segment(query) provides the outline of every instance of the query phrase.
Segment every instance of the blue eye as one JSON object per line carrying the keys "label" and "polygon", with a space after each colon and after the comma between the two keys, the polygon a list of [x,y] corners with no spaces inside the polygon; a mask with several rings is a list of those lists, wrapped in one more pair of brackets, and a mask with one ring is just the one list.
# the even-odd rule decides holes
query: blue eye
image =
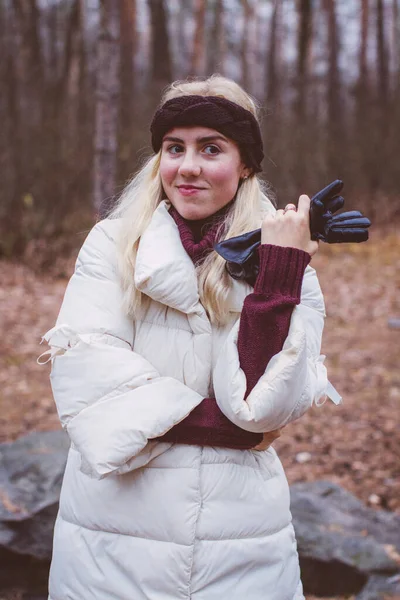
{"label": "blue eye", "polygon": [[221,152],[219,148],[216,145],[210,144],[206,146],[205,146],[204,150],[206,154],[212,155],[216,155],[220,153]]}
{"label": "blue eye", "polygon": [[169,152],[172,154],[177,154],[183,151],[183,149],[181,145],[177,144],[173,144],[167,148],[168,152]]}

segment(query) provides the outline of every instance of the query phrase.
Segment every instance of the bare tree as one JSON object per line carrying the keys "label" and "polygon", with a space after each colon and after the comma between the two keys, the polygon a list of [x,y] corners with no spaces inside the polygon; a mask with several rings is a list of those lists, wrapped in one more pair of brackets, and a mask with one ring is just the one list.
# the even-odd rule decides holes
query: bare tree
{"label": "bare tree", "polygon": [[76,120],[78,113],[76,104],[83,78],[84,66],[84,55],[83,26],[82,22],[84,9],[83,0],[74,0],[72,6],[69,20],[67,24],[66,43],[64,66],[61,85],[62,89],[62,95],[65,99],[67,109],[68,121],[67,126],[73,136],[76,134],[77,123]]}
{"label": "bare tree", "polygon": [[[355,88],[355,130],[354,137],[356,141],[356,146],[354,153],[357,159],[358,171],[356,175],[356,179],[361,179],[365,173],[369,173],[367,177],[364,176],[365,184],[365,188],[370,187],[367,183],[374,168],[373,159],[370,152],[372,144],[371,135],[371,131],[365,127],[368,117],[368,112],[370,112],[369,117],[372,118],[369,78],[367,55],[369,36],[370,4],[369,0],[360,0],[360,36],[358,58],[358,77]],[[371,166],[369,164],[372,158]]]}
{"label": "bare tree", "polygon": [[266,86],[266,96],[268,105],[272,107],[276,108],[277,101],[279,93],[278,86],[279,86],[278,67],[278,49],[279,39],[278,30],[281,6],[280,2],[275,2],[271,18],[269,40],[267,55],[267,71],[265,80]]}
{"label": "bare tree", "polygon": [[205,24],[206,4],[205,0],[196,0],[195,7],[195,30],[193,47],[191,59],[191,66],[190,70],[192,75],[201,75],[204,71],[205,47],[205,39],[204,35],[205,29]]}
{"label": "bare tree", "polygon": [[242,83],[245,89],[250,89],[250,73],[248,57],[249,49],[249,27],[251,19],[253,15],[253,8],[251,4],[250,0],[241,0],[242,9],[243,13],[243,29],[242,34],[241,55],[241,59]]}
{"label": "bare tree", "polygon": [[172,78],[172,66],[167,21],[167,15],[164,0],[149,0],[148,4],[150,9],[152,36],[152,58],[151,71],[153,80],[157,88],[165,86]]}
{"label": "bare tree", "polygon": [[306,190],[310,183],[308,173],[311,168],[310,161],[308,155],[308,141],[310,136],[307,107],[307,98],[309,97],[308,80],[309,80],[308,69],[311,48],[312,34],[312,7],[311,0],[298,0],[297,8],[298,16],[297,44],[296,99],[294,105],[295,112],[294,116],[293,127],[294,135],[292,161],[293,185],[296,190]]}
{"label": "bare tree", "polygon": [[225,56],[226,52],[225,35],[223,23],[224,19],[224,9],[222,0],[215,0],[213,12],[213,24],[207,46],[207,72],[210,73],[218,72],[223,73],[224,71]]}
{"label": "bare tree", "polygon": [[136,0],[121,0],[121,21],[120,25],[121,35],[120,41],[121,45],[121,54],[120,77],[121,85],[119,123],[119,148],[118,181],[125,181],[132,173],[134,161],[134,110],[135,102],[134,87],[135,83],[134,64],[134,58],[136,51],[137,44],[136,31]]}
{"label": "bare tree", "polygon": [[361,9],[360,13],[361,23],[360,29],[361,33],[360,37],[359,56],[359,77],[360,99],[361,101],[367,86],[368,71],[367,64],[367,49],[368,41],[369,19],[369,0],[361,0]]}
{"label": "bare tree", "polygon": [[94,192],[93,199],[95,211],[102,216],[107,210],[115,193],[117,154],[117,129],[120,86],[119,78],[120,54],[119,38],[120,34],[120,3],[113,0],[102,0],[100,6],[100,15],[101,19],[97,45],[97,57],[98,61],[97,72],[96,101],[96,125],[94,147]]}
{"label": "bare tree", "polygon": [[388,57],[387,45],[385,27],[385,21],[383,0],[377,0],[376,7],[376,24],[377,46],[377,68],[378,80],[379,100],[382,104],[384,111],[388,103],[389,89],[389,80]]}
{"label": "bare tree", "polygon": [[393,0],[393,45],[394,79],[394,88],[393,101],[397,111],[399,112],[399,118],[400,116],[400,106],[399,108],[400,100],[400,13],[399,0]]}
{"label": "bare tree", "polygon": [[302,120],[305,116],[306,108],[306,97],[307,99],[306,89],[308,81],[308,75],[307,68],[309,61],[312,37],[312,7],[311,0],[298,0],[298,21],[299,19],[297,42],[297,95],[296,108],[298,117]]}
{"label": "bare tree", "polygon": [[339,38],[336,14],[335,0],[324,0],[324,7],[327,17],[327,26],[328,34],[327,38],[328,48],[328,67],[327,90],[328,119],[327,128],[328,133],[327,144],[328,163],[332,171],[337,177],[341,176],[343,167],[343,154],[340,150],[340,146],[344,144],[343,136],[344,134],[342,123],[341,96],[341,86],[338,61],[339,59]]}

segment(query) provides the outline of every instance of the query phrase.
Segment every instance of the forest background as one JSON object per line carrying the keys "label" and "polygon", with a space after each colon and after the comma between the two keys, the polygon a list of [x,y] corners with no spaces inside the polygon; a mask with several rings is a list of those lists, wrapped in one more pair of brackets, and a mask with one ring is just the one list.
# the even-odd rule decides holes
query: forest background
{"label": "forest background", "polygon": [[49,368],[36,366],[40,338],[54,323],[79,248],[98,215],[110,206],[143,160],[151,154],[148,125],[165,86],[174,79],[220,73],[239,81],[260,102],[265,150],[264,176],[273,188],[279,206],[296,200],[300,193],[312,194],[337,177],[344,180],[346,207],[362,210],[373,222],[368,244],[323,245],[314,261],[326,299],[327,316],[323,347],[331,380],[345,400],[339,408],[329,402],[288,427],[276,445],[291,482],[327,478],[343,485],[372,507],[400,511],[400,436],[397,418],[400,402],[399,292],[400,288],[400,0],[0,0],[0,168],[1,182],[0,205],[0,442],[9,441],[31,430],[59,427],[48,379]]}

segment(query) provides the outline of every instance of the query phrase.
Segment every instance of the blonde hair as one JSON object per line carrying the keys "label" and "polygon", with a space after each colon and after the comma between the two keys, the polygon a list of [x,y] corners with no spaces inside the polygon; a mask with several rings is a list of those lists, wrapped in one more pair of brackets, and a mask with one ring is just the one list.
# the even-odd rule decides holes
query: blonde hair
{"label": "blonde hair", "polygon": [[[159,169],[161,152],[151,157],[125,188],[116,206],[108,216],[122,219],[121,231],[118,247],[120,271],[124,293],[124,307],[127,313],[133,317],[138,316],[143,305],[144,295],[135,287],[134,278],[136,257],[140,238],[150,222],[153,214],[159,204],[163,199],[163,189]],[[218,231],[218,240],[235,236],[259,227],[263,215],[273,210],[273,206],[267,195],[266,186],[255,173],[240,184],[234,201]],[[196,268],[198,278],[200,299],[212,323],[225,324],[229,318],[227,301],[232,285],[232,281],[225,268],[225,260],[213,250]],[[220,75],[213,75],[205,80],[177,81],[171,84],[164,93],[161,104],[175,97],[187,95],[220,96],[232,101],[247,109],[257,118],[257,106],[253,99],[235,82]]]}

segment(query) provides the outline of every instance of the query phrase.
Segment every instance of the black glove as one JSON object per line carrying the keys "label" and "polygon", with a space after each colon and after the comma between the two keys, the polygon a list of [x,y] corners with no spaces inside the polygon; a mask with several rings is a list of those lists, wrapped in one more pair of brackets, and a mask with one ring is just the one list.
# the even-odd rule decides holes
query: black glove
{"label": "black glove", "polygon": [[368,240],[368,228],[371,224],[369,219],[363,216],[361,212],[357,211],[353,211],[345,212],[335,216],[332,214],[344,207],[344,199],[339,194],[344,186],[342,180],[336,180],[319,192],[311,199],[310,210],[310,223],[311,239],[316,240],[320,240],[327,243],[362,242]]}
{"label": "black glove", "polygon": [[[310,225],[311,239],[324,241],[328,243],[361,242],[368,240],[368,228],[371,224],[369,219],[365,217],[358,211],[350,211],[333,216],[333,213],[344,207],[344,199],[339,194],[343,187],[343,181],[336,180],[312,197],[310,207]],[[259,271],[259,259],[257,249],[261,242],[261,229],[257,229],[215,244],[214,249],[227,261],[226,268],[229,274],[235,279],[244,280],[253,286]]]}

